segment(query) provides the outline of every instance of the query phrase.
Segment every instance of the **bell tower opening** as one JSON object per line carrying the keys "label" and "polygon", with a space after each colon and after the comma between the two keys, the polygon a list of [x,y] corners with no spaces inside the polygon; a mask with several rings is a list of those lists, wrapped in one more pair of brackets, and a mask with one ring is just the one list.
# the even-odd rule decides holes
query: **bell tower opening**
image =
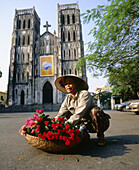
{"label": "bell tower opening", "polygon": [[43,104],[49,103],[53,103],[53,91],[52,86],[48,81],[44,84],[43,89]]}

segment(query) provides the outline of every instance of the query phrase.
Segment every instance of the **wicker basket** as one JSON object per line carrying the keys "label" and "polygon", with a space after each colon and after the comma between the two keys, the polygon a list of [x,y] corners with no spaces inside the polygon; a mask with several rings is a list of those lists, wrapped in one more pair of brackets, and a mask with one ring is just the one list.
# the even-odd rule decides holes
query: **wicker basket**
{"label": "wicker basket", "polygon": [[38,149],[40,149],[47,152],[54,153],[62,153],[67,152],[73,150],[78,144],[79,146],[79,143],[71,146],[67,146],[64,144],[54,142],[50,141],[47,141],[42,139],[38,137],[33,136],[28,134],[27,135],[26,133],[25,138],[28,143],[29,144],[34,147]]}

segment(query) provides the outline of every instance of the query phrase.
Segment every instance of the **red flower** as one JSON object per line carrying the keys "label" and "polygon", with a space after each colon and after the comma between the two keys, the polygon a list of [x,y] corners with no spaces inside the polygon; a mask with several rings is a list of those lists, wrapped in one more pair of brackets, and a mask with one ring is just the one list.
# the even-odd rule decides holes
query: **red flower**
{"label": "red flower", "polygon": [[66,141],[67,139],[67,137],[65,136],[63,136],[63,141]]}
{"label": "red flower", "polygon": [[62,117],[58,117],[58,121],[62,122],[63,124],[65,122]]}
{"label": "red flower", "polygon": [[55,122],[55,118],[54,118],[51,120]]}
{"label": "red flower", "polygon": [[67,145],[67,146],[71,144],[71,141],[70,140],[66,140],[65,144]]}
{"label": "red flower", "polygon": [[42,114],[43,113],[43,109],[40,109],[39,112],[39,114]]}
{"label": "red flower", "polygon": [[66,131],[67,130],[71,129],[70,128],[70,127],[67,123],[65,126]]}
{"label": "red flower", "polygon": [[39,110],[37,108],[36,112],[39,113]]}
{"label": "red flower", "polygon": [[49,121],[46,121],[44,123],[47,127],[49,123]]}

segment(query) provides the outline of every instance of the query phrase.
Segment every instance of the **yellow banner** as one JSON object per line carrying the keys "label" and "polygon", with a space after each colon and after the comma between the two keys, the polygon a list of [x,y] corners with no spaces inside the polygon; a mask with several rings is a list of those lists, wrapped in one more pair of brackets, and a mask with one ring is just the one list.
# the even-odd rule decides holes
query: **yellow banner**
{"label": "yellow banner", "polygon": [[53,76],[53,56],[40,56],[40,76]]}

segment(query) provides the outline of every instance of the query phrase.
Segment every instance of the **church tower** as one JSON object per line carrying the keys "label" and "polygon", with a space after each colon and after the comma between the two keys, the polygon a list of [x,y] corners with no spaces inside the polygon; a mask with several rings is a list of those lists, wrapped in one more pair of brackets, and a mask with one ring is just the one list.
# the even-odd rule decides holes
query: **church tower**
{"label": "church tower", "polygon": [[69,74],[75,74],[81,77],[86,80],[86,72],[85,68],[82,73],[75,69],[77,64],[78,60],[84,56],[84,47],[82,35],[82,30],[80,16],[80,11],[77,3],[72,4],[58,5],[58,37],[55,30],[53,34],[48,30],[50,26],[47,20],[45,26],[47,31],[40,35],[40,19],[37,14],[34,7],[30,9],[19,10],[15,10],[14,25],[13,23],[12,43],[10,57],[9,76],[7,101],[8,105],[32,105],[38,105],[41,107],[53,106],[59,104],[64,100],[65,96],[61,91],[57,90],[54,84],[56,78],[62,75]]}
{"label": "church tower", "polygon": [[82,30],[80,16],[80,11],[78,5],[78,1],[77,3],[61,5],[58,4],[58,35],[59,41],[58,43],[60,48],[59,49],[59,55],[61,55],[61,75],[70,74],[75,74],[81,77],[86,80],[86,71],[84,68],[83,73],[81,73],[75,69],[76,65],[78,60],[84,56],[84,47],[82,35]]}
{"label": "church tower", "polygon": [[20,10],[15,10],[15,14],[13,27],[12,40],[12,44],[10,56],[9,76],[8,89],[8,104],[21,105],[31,104],[34,103],[34,93],[35,95],[34,88],[35,84],[34,69],[34,59],[35,43],[39,37],[40,35],[40,19],[37,14],[34,7],[30,9]]}

